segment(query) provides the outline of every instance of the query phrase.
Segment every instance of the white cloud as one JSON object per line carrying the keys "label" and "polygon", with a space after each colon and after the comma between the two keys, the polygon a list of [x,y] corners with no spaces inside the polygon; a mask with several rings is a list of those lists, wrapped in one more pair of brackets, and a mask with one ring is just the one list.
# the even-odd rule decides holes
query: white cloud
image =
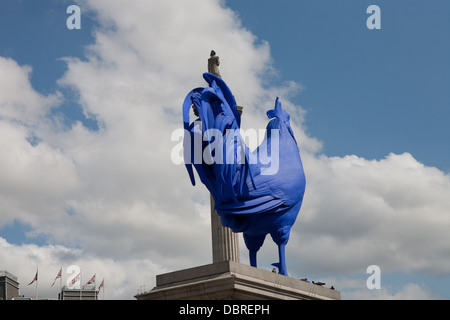
{"label": "white cloud", "polygon": [[0,57],[0,73],[3,75],[0,78],[0,120],[4,120],[11,121],[17,124],[25,124],[32,129],[39,125],[39,121],[43,119],[45,115],[49,112],[50,108],[56,106],[60,101],[60,95],[59,93],[45,97],[34,91],[30,84],[29,79],[33,69],[29,66],[20,66],[13,60],[9,58]]}
{"label": "white cloud", "polygon": [[425,166],[415,160],[409,153],[399,155],[391,154],[381,160],[367,160],[356,156],[311,158],[306,161],[308,187],[303,208],[299,217],[295,240],[299,248],[299,253],[305,261],[300,264],[304,267],[329,271],[360,271],[372,264],[377,264],[386,271],[418,272],[423,271],[444,275],[450,270],[450,262],[448,254],[450,247],[449,237],[447,231],[450,227],[450,200],[447,195],[450,191],[450,176],[434,168]]}
{"label": "white cloud", "polygon": [[[34,264],[39,263],[42,274],[51,284],[53,275],[50,270],[58,269],[59,265],[78,264],[91,272],[103,273],[111,281],[109,298],[131,299],[141,284],[151,284],[157,273],[210,263],[211,259],[208,194],[203,186],[191,187],[185,168],[171,163],[171,132],[181,126],[181,104],[188,91],[204,84],[202,77],[210,50],[215,49],[222,58],[221,72],[240,104],[244,106],[244,128],[265,128],[265,110],[272,108],[277,94],[291,114],[293,127],[300,145],[307,178],[307,188],[304,203],[288,244],[288,270],[293,275],[322,272],[348,275],[365,271],[368,265],[377,264],[385,271],[402,271],[447,274],[450,269],[448,232],[450,225],[450,176],[436,169],[424,166],[407,153],[400,155],[391,154],[381,160],[369,160],[355,156],[329,157],[320,154],[321,143],[305,133],[305,114],[302,108],[291,103],[288,97],[302,88],[292,82],[267,88],[265,78],[273,74],[269,45],[257,39],[241,26],[234,13],[217,1],[138,1],[84,0],[78,2],[82,9],[95,11],[101,24],[85,59],[67,58],[68,70],[59,82],[60,86],[69,86],[79,91],[81,104],[87,116],[94,116],[99,123],[99,131],[90,131],[78,123],[68,130],[60,127],[57,120],[47,116],[50,109],[62,102],[59,93],[45,97],[33,90],[28,79],[31,69],[8,59],[0,59],[0,83],[7,83],[9,89],[0,95],[0,144],[5,152],[0,153],[0,226],[15,218],[32,225],[36,233],[46,233],[60,246],[39,247],[31,245],[13,246],[3,241],[0,265],[19,276],[23,285],[34,275]],[[260,256],[262,268],[276,260],[276,249],[268,238]],[[38,138],[39,143],[34,145],[27,140],[31,136]],[[7,253],[16,258],[3,265]],[[412,287],[404,287],[405,297]],[[243,262],[247,254],[242,249]]]}
{"label": "white cloud", "polygon": [[0,126],[0,144],[1,148],[0,159],[0,206],[1,210],[0,225],[17,218],[34,221],[36,216],[52,216],[59,207],[59,202],[79,187],[73,163],[60,149],[49,146],[45,141],[41,141],[37,134],[43,126],[51,125],[51,120],[45,117],[51,108],[57,106],[60,101],[60,94],[43,96],[33,90],[29,82],[30,67],[21,67],[13,60],[0,57]]}
{"label": "white cloud", "polygon": [[136,284],[148,285],[150,288],[155,285],[154,275],[168,270],[154,264],[151,260],[146,258],[121,260],[110,258],[100,258],[86,253],[81,249],[73,249],[58,245],[52,245],[39,247],[35,245],[11,245],[4,239],[0,237],[0,270],[7,270],[18,277],[19,287],[19,294],[29,297],[36,297],[36,284],[29,285],[38,269],[38,295],[40,299],[46,298],[57,299],[61,280],[56,281],[55,285],[51,287],[61,267],[62,267],[62,277],[61,286],[65,285],[71,273],[68,273],[68,267],[75,264],[81,268],[81,280],[83,286],[95,273],[97,289],[103,278],[105,282],[104,291],[100,292],[99,299],[102,299],[104,294],[105,299],[131,299],[137,293],[139,288]]}

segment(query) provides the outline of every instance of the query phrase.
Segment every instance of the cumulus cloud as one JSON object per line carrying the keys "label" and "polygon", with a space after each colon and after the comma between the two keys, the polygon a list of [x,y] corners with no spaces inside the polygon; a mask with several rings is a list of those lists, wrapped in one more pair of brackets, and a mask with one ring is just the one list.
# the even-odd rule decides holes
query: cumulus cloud
{"label": "cumulus cloud", "polygon": [[54,95],[44,96],[33,90],[29,81],[32,71],[31,66],[19,66],[13,59],[0,57],[0,72],[2,76],[0,79],[0,93],[1,97],[0,104],[0,119],[10,121],[19,124],[25,124],[32,129],[38,126],[40,120],[42,120],[52,107],[56,106],[60,101],[60,93]]}
{"label": "cumulus cloud", "polygon": [[[157,273],[211,263],[209,197],[203,186],[191,187],[185,168],[171,163],[171,151],[175,144],[170,140],[172,132],[181,126],[181,105],[187,91],[205,84],[200,75],[205,71],[209,51],[213,48],[222,58],[221,72],[244,110],[243,127],[263,129],[267,122],[265,111],[272,107],[277,94],[291,114],[293,129],[298,139],[307,177],[307,189],[303,206],[287,247],[289,272],[294,275],[317,272],[346,275],[365,271],[368,265],[377,264],[384,270],[447,274],[450,269],[448,232],[450,225],[449,175],[420,163],[410,154],[391,154],[380,160],[368,160],[357,156],[329,157],[320,154],[321,143],[305,131],[305,111],[288,100],[290,96],[301,90],[301,86],[291,82],[267,87],[268,80],[273,74],[269,44],[258,39],[242,26],[236,15],[219,1],[139,1],[83,0],[78,2],[83,10],[95,13],[100,25],[94,32],[95,43],[89,46],[84,58],[65,57],[68,69],[57,84],[76,91],[85,114],[98,122],[99,130],[89,130],[79,122],[66,129],[48,111],[64,102],[61,93],[42,97],[29,84],[30,67],[20,66],[12,59],[0,59],[0,82],[8,86],[0,96],[0,144],[5,152],[0,153],[0,226],[16,219],[32,225],[35,234],[46,234],[54,245],[40,247],[33,245],[12,245],[0,238],[0,266],[18,275],[24,285],[34,274],[34,264],[38,264],[50,284],[55,276],[46,270],[58,270],[60,265],[78,264],[92,273],[101,273],[112,282],[107,297],[131,299],[141,284],[151,285]],[[268,239],[260,257],[263,268],[276,260],[276,249]],[[246,251],[241,242],[241,259],[246,262]]]}
{"label": "cumulus cloud", "polygon": [[[449,237],[446,232],[450,227],[450,200],[447,196],[450,190],[450,176],[432,167],[428,167],[418,162],[408,152],[400,155],[391,154],[381,160],[368,160],[356,156],[336,157],[319,157],[311,159],[304,166],[310,170],[308,192],[296,231],[299,252],[305,261],[301,264],[308,269],[320,269],[324,271],[360,271],[372,264],[377,264],[386,271],[399,271],[412,272],[425,271],[442,275],[447,274],[450,269],[450,261],[447,256],[450,249]],[[326,263],[333,260],[332,264]]]}
{"label": "cumulus cloud", "polygon": [[[85,253],[81,250],[58,245],[37,246],[32,244],[28,245],[11,245],[4,239],[0,237],[0,268],[7,266],[9,271],[19,278],[19,294],[29,297],[36,297],[36,285],[26,285],[32,281],[37,269],[38,271],[38,298],[49,298],[56,299],[59,292],[60,285],[65,286],[68,278],[73,274],[67,268],[73,265],[81,267],[81,280],[83,286],[94,274],[96,277],[97,287],[104,278],[105,284],[105,299],[130,299],[141,289],[135,284],[148,285],[150,290],[155,283],[154,275],[168,270],[156,266],[151,260],[146,258],[121,260],[117,261],[112,258],[103,258]],[[62,281],[58,280],[52,288],[52,285],[61,267],[62,267]],[[103,291],[99,296],[102,297]]]}
{"label": "cumulus cloud", "polygon": [[77,188],[78,182],[72,161],[58,148],[52,147],[40,139],[38,132],[53,121],[46,117],[51,108],[58,106],[61,100],[61,94],[42,96],[31,87],[29,77],[32,70],[30,66],[20,66],[13,60],[0,57],[0,117],[0,143],[1,147],[0,160],[1,177],[0,182],[0,207],[2,211],[0,217],[0,225],[5,223],[15,218],[22,218],[26,220],[37,221],[32,217],[49,216],[55,214],[55,210],[59,205],[59,201]]}

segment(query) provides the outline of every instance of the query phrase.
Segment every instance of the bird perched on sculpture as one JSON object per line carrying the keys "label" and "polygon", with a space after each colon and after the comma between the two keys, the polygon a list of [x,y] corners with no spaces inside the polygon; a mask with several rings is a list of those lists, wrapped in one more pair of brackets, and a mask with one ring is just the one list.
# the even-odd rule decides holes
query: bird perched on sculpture
{"label": "bird perched on sculpture", "polygon": [[[225,82],[221,78],[206,72],[203,76],[209,86],[194,89],[186,96],[183,106],[183,118],[185,131],[184,144],[184,161],[192,183],[195,186],[194,169],[214,199],[215,209],[220,217],[222,225],[237,233],[242,232],[245,243],[249,251],[250,264],[257,268],[257,253],[269,233],[278,247],[279,262],[272,264],[277,267],[280,274],[288,275],[285,256],[285,247],[288,242],[291,229],[296,219],[302,204],[306,182],[299,149],[290,124],[290,115],[283,108],[280,100],[276,98],[274,109],[268,110],[267,115],[270,120],[267,125],[265,139],[253,152],[246,146],[240,133],[241,119],[234,96]],[[195,121],[190,121],[190,111],[193,106],[198,117]]]}

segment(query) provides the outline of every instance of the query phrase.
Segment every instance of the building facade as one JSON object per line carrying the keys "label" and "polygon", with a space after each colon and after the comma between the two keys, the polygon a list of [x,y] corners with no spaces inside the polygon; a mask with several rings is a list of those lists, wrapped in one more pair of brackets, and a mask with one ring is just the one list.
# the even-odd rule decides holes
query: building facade
{"label": "building facade", "polygon": [[68,286],[64,286],[61,290],[61,292],[58,297],[58,300],[98,300],[98,291],[96,291],[95,287],[90,287],[86,286],[82,290],[80,289],[70,289],[66,287]]}
{"label": "building facade", "polygon": [[0,271],[0,300],[11,300],[15,298],[19,297],[19,283],[17,277],[10,273],[6,271]]}

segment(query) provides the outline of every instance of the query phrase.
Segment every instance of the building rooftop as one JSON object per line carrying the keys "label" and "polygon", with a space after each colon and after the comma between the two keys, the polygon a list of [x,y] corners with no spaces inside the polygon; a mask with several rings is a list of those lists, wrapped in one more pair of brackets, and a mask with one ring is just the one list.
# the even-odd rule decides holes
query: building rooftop
{"label": "building rooftop", "polygon": [[16,283],[18,280],[18,278],[14,275],[11,273],[7,271],[0,271],[0,277],[7,277],[15,281]]}

